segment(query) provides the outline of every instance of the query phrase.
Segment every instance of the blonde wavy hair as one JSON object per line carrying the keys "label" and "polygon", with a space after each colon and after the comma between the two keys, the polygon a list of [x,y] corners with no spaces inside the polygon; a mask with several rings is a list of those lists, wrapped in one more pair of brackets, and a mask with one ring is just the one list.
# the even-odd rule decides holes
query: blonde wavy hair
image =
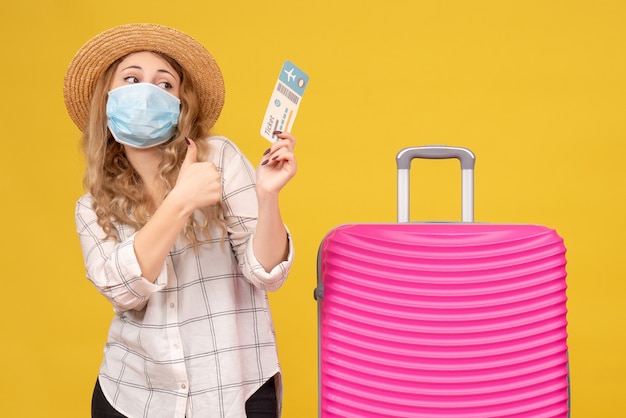
{"label": "blonde wavy hair", "polygon": [[[116,61],[107,69],[96,83],[90,110],[88,125],[82,137],[81,146],[87,162],[83,183],[93,199],[92,206],[97,216],[98,222],[108,238],[119,239],[115,223],[127,224],[137,231],[146,224],[150,216],[157,209],[148,194],[140,177],[126,157],[123,146],[115,141],[107,127],[106,102],[110,83],[122,57]],[[199,100],[195,92],[191,77],[186,76],[185,71],[174,59],[159,53],[176,70],[181,79],[180,93],[181,109],[176,132],[172,140],[156,147],[163,154],[158,170],[158,178],[162,183],[164,194],[160,197],[164,199],[174,186],[187,149],[185,137],[192,139],[197,144],[197,160],[204,160],[210,151],[205,140],[209,135],[209,127],[207,121],[203,119]],[[221,228],[223,238],[225,230],[221,206],[216,205],[200,209],[202,221],[198,220],[195,214],[188,219],[183,231],[186,239],[195,246],[211,237],[209,232],[211,225],[216,224]],[[198,229],[205,238],[201,239],[198,235]]]}

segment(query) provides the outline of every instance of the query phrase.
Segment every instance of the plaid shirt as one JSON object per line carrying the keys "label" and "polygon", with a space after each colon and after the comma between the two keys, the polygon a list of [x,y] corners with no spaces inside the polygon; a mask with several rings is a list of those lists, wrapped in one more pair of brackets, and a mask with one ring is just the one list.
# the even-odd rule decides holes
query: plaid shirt
{"label": "plaid shirt", "polygon": [[[245,417],[245,400],[270,377],[280,372],[273,326],[266,292],[278,289],[286,278],[293,259],[293,248],[290,235],[288,260],[281,263],[267,273],[255,258],[252,245],[257,215],[254,168],[235,145],[224,137],[210,137],[210,158],[222,175],[224,214],[227,226],[227,239],[221,240],[221,231],[215,227],[211,230],[212,241],[201,244],[197,252],[179,236],[154,284],[143,278],[134,251],[135,230],[125,225],[117,225],[120,241],[103,240],[104,234],[97,222],[90,195],[81,196],[76,207],[76,223],[88,277],[99,291],[112,303],[116,314],[111,324],[99,376],[103,391],[110,403],[120,412],[129,417],[169,418],[218,417]],[[280,407],[282,386],[278,375],[277,388]]]}

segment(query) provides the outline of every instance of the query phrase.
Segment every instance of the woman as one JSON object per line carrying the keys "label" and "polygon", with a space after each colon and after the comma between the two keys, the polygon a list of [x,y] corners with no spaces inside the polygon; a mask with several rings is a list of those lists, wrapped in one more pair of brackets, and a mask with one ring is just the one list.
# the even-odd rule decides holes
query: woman
{"label": "woman", "polygon": [[287,277],[293,258],[292,240],[282,220],[278,200],[279,192],[296,173],[295,138],[287,133],[276,133],[279,139],[267,150],[256,170],[229,139],[209,134],[224,104],[223,76],[210,53],[194,39],[174,29],[149,23],[118,26],[95,36],[77,52],[65,75],[64,96],[68,113],[83,133],[82,144],[87,163],[84,181],[87,192],[76,204],[76,223],[89,280],[112,304],[116,314],[111,324],[92,403],[93,417],[279,417],[282,388],[274,334],[266,291],[277,290]]}

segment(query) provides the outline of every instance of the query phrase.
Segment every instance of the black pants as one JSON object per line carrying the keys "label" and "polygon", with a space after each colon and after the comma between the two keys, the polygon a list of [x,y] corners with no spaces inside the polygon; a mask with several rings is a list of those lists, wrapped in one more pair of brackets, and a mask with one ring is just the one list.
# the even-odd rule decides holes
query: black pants
{"label": "black pants", "polygon": [[[275,384],[275,379],[271,378],[245,402],[246,418],[277,418],[277,402]],[[92,400],[92,418],[127,418],[115,410],[109,403],[104,395],[100,386],[99,381],[97,381],[94,390]]]}

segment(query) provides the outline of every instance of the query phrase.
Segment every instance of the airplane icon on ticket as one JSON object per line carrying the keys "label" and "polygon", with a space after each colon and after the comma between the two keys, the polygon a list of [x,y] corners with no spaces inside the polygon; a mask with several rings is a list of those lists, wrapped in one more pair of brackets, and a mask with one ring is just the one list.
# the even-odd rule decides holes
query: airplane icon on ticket
{"label": "airplane icon on ticket", "polygon": [[285,70],[284,71],[287,75],[287,81],[295,80],[296,75],[294,73],[293,75],[294,68],[291,68],[289,71]]}

